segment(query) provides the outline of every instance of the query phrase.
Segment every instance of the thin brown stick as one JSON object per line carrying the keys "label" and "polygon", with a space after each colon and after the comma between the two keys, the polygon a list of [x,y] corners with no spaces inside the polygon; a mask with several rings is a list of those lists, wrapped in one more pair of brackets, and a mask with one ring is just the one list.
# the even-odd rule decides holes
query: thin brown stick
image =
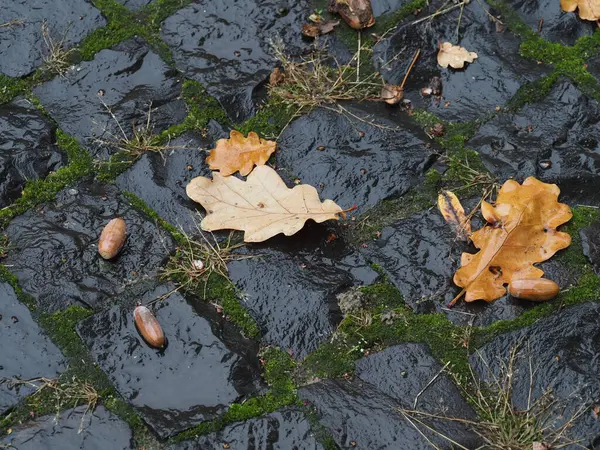
{"label": "thin brown stick", "polygon": [[413,58],[411,63],[408,69],[400,86],[401,89],[403,89],[410,73],[420,54],[420,49],[418,49],[414,57]]}

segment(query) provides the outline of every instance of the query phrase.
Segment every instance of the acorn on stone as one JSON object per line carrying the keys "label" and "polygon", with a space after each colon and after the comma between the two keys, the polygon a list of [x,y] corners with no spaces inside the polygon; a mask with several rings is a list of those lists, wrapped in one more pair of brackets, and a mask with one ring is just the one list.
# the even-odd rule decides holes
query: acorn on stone
{"label": "acorn on stone", "polygon": [[146,343],[150,346],[159,349],[163,349],[166,343],[166,339],[163,331],[158,321],[151,311],[146,306],[140,305],[134,309],[134,319],[136,327],[138,331]]}
{"label": "acorn on stone", "polygon": [[98,246],[98,252],[102,258],[109,260],[117,256],[123,247],[126,239],[126,222],[121,218],[114,218],[105,226],[100,236]]}
{"label": "acorn on stone", "polygon": [[522,279],[512,280],[509,286],[509,293],[514,297],[526,300],[539,302],[549,300],[555,297],[560,291],[558,284],[551,280],[542,278],[536,278],[532,279]]}

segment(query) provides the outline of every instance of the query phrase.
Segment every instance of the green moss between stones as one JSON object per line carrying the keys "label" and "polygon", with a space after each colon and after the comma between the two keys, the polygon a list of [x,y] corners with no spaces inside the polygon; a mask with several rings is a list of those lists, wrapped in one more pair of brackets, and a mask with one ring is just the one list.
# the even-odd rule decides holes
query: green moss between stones
{"label": "green moss between stones", "polygon": [[520,88],[508,102],[505,107],[508,111],[514,112],[519,110],[527,104],[533,103],[543,99],[551,90],[559,78],[559,73],[556,70],[549,75],[523,85]]}
{"label": "green moss between stones", "polygon": [[[453,325],[443,314],[414,314],[405,306],[397,289],[388,282],[362,288],[369,298],[370,305],[366,313],[346,316],[339,327],[336,338],[326,343],[307,357],[303,363],[304,375],[330,378],[344,376],[353,372],[355,361],[365,355],[399,343],[414,342],[426,343],[435,357],[443,363],[449,362],[453,372],[462,376],[468,374],[467,350],[460,345],[460,338],[463,334],[463,328]],[[390,324],[382,321],[382,314],[392,312],[396,316]]]}
{"label": "green moss between stones", "polygon": [[67,154],[68,158],[69,164],[52,173],[42,180],[32,180],[28,182],[21,196],[14,203],[0,211],[0,228],[5,227],[12,218],[19,214],[34,206],[44,202],[53,200],[58,192],[77,180],[92,173],[93,169],[92,159],[88,153],[82,149],[74,138],[59,130],[57,132],[57,145]]}
{"label": "green moss between stones", "polygon": [[142,17],[149,26],[156,32],[158,32],[161,24],[164,20],[173,14],[178,10],[183,8],[192,2],[192,0],[156,0],[143,8],[138,14],[138,16]]}
{"label": "green moss between stones", "polygon": [[25,79],[16,78],[12,78],[2,74],[0,74],[0,104],[9,102],[18,95],[22,95],[27,93],[30,89],[30,83]]}
{"label": "green moss between stones", "polygon": [[179,442],[220,430],[230,423],[241,421],[261,416],[292,404],[299,404],[294,384],[291,377],[295,364],[289,355],[282,350],[274,347],[269,347],[260,354],[264,367],[264,377],[270,389],[263,395],[250,398],[242,403],[233,403],[224,415],[217,419],[199,425],[176,436],[171,442]]}
{"label": "green moss between stones", "polygon": [[259,109],[256,115],[245,122],[234,126],[235,129],[246,135],[251,131],[258,133],[261,137],[269,139],[276,139],[286,126],[290,123],[294,116],[296,111],[291,108],[279,103],[276,100],[272,99]]}

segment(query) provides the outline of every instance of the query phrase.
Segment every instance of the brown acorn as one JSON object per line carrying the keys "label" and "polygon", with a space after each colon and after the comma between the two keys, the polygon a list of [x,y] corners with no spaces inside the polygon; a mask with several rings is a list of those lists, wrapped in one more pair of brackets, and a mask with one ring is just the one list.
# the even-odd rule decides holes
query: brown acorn
{"label": "brown acorn", "polygon": [[560,288],[554,281],[542,278],[537,278],[533,279],[520,279],[511,281],[509,288],[510,295],[521,299],[542,302],[554,298],[559,292]]}
{"label": "brown acorn", "polygon": [[121,217],[110,220],[101,233],[98,245],[98,251],[101,257],[107,260],[114,258],[121,251],[126,239],[126,226],[125,222]]}
{"label": "brown acorn", "polygon": [[142,305],[135,307],[134,314],[135,325],[138,331],[147,344],[152,347],[161,349],[165,347],[166,339],[163,331],[157,319],[147,307]]}

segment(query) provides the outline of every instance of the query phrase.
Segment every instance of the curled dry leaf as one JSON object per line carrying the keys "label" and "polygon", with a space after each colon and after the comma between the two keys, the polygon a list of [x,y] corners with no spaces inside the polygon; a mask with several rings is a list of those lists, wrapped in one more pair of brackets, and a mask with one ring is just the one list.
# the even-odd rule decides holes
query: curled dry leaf
{"label": "curled dry leaf", "polygon": [[440,47],[437,57],[437,61],[439,65],[445,68],[449,66],[456,69],[464,68],[465,62],[471,63],[479,56],[474,52],[470,52],[463,47],[452,44],[448,42],[444,42]]}
{"label": "curled dry leaf", "polygon": [[584,20],[595,21],[600,20],[600,0],[560,0],[561,7],[563,11],[569,12],[573,12],[578,8],[578,13],[580,18]]}
{"label": "curled dry leaf", "polygon": [[276,142],[261,139],[255,132],[250,132],[247,137],[235,130],[231,130],[229,139],[219,139],[206,160],[211,170],[219,170],[222,176],[228,176],[238,171],[243,176],[249,175],[255,165],[264,165],[275,150],[276,146]]}
{"label": "curled dry leaf", "polygon": [[275,67],[273,71],[271,73],[269,79],[269,85],[272,86],[276,86],[282,83],[285,79],[285,73],[281,71],[279,67]]}
{"label": "curled dry leaf", "polygon": [[375,24],[375,20],[370,0],[332,0],[336,3],[332,4],[331,0],[329,4],[329,11],[338,13],[350,27],[358,30],[372,26]]}
{"label": "curled dry leaf", "polygon": [[388,84],[390,83],[385,83],[381,91],[381,99],[387,103],[391,105],[395,105],[399,103],[403,99],[404,95],[404,91],[402,87],[398,85]]}
{"label": "curled dry leaf", "polygon": [[203,177],[194,178],[186,187],[187,195],[206,209],[207,215],[201,222],[201,229],[208,231],[227,229],[245,231],[244,242],[262,242],[280,233],[290,236],[299,231],[310,218],[318,223],[328,220],[337,220],[345,212],[331,200],[320,201],[316,188],[309,185],[298,185],[290,190],[276,172],[268,166],[258,166],[250,173],[245,182],[234,177],[224,177],[217,173],[213,173],[213,180]]}
{"label": "curled dry leaf", "polygon": [[339,25],[340,21],[320,21],[315,23],[302,25],[302,35],[309,37],[316,37],[320,35],[328,34],[334,30],[335,26]]}
{"label": "curled dry leaf", "polygon": [[456,233],[457,239],[464,241],[468,241],[471,230],[471,224],[458,198],[453,192],[445,190],[438,195],[438,207],[444,218],[452,227]]}
{"label": "curled dry leaf", "polygon": [[492,301],[506,294],[506,287],[514,280],[540,278],[545,273],[532,265],[547,260],[559,250],[568,247],[571,241],[570,235],[556,230],[558,226],[570,220],[572,215],[569,205],[558,203],[559,188],[555,185],[544,183],[530,176],[521,185],[513,180],[506,181],[499,192],[495,205],[488,204],[481,211],[489,224],[471,234],[471,241],[480,250],[477,254],[462,253],[461,266],[454,275],[454,283],[463,289],[466,301],[483,300]]}

